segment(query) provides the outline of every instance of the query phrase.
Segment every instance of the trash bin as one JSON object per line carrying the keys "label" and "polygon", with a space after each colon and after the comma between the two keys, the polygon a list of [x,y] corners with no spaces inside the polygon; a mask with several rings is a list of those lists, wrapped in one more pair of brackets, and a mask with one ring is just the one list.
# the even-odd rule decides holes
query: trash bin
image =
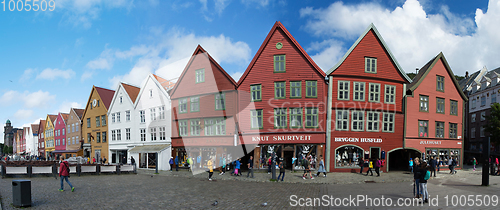
{"label": "trash bin", "polygon": [[29,180],[13,180],[12,183],[13,201],[13,205],[16,207],[24,207],[31,206],[31,181]]}

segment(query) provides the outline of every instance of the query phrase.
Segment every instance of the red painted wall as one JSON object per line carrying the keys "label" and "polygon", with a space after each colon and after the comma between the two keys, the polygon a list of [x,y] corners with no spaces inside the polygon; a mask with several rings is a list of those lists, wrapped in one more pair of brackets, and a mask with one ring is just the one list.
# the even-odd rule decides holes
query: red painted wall
{"label": "red painted wall", "polygon": [[[66,124],[64,119],[61,114],[60,112],[57,117],[56,123],[54,126],[54,134],[56,131],[60,132],[60,135],[58,136],[54,135],[54,139],[55,150],[66,150]],[[60,142],[60,145],[56,145],[56,142]],[[63,130],[64,128],[64,136],[63,133],[62,128]],[[95,124],[95,119],[93,119],[93,120]],[[63,142],[64,140],[64,144],[63,146]]]}

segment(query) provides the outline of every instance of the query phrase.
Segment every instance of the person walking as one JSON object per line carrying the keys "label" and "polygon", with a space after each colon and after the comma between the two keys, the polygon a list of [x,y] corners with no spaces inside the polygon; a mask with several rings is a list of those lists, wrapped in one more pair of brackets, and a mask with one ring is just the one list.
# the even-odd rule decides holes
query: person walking
{"label": "person walking", "polygon": [[268,161],[268,174],[272,173],[271,172],[271,168],[272,164],[271,156],[269,156],[267,163]]}
{"label": "person walking", "polygon": [[409,163],[409,170],[412,174],[413,172],[413,168],[414,160],[413,162],[412,158],[410,158]]}
{"label": "person walking", "polygon": [[[415,198],[420,198],[420,177],[421,175],[419,169],[420,162],[418,157],[416,157],[414,161],[413,167],[414,181],[414,192]],[[415,188],[416,190],[416,195],[415,192]]]}
{"label": "person walking", "polygon": [[434,177],[436,177],[436,167],[437,163],[435,159],[432,157],[431,156],[429,164],[430,166],[430,175],[431,177],[433,172],[434,173]]}
{"label": "person walking", "polygon": [[451,166],[452,174],[456,174],[457,172],[455,169],[455,168],[457,165],[457,163],[455,157],[452,157],[452,161]]}
{"label": "person walking", "polygon": [[283,183],[285,175],[285,170],[284,161],[280,161],[279,165],[280,173],[277,179],[278,182],[280,179],[281,176],[281,180]]}
{"label": "person walking", "polygon": [[475,156],[473,159],[473,171],[477,170],[476,169],[477,162]]}
{"label": "person walking", "polygon": [[64,191],[64,179],[68,183],[70,187],[72,192],[73,192],[75,188],[73,187],[71,183],[68,179],[69,175],[69,165],[67,161],[64,161],[64,160],[63,156],[60,156],[60,172],[59,170],[60,182],[61,188],[58,190],[62,192]]}
{"label": "person walking", "polygon": [[439,159],[441,158],[437,158],[436,160],[437,166],[437,172],[441,171],[440,170],[440,167],[442,163],[443,162]]}
{"label": "person walking", "polygon": [[242,159],[237,159],[235,163],[235,173],[233,173],[237,176],[240,176],[241,174],[240,170],[241,164],[240,160]]}
{"label": "person walking", "polygon": [[380,159],[378,158],[376,158],[375,161],[375,172],[377,173],[377,177],[381,176],[380,175],[380,168],[382,164]]}
{"label": "person walking", "polygon": [[93,157],[92,162],[92,164],[96,164],[96,159],[97,158]]}
{"label": "person walking", "polygon": [[426,162],[422,162],[419,168],[420,178],[420,189],[422,196],[423,201],[424,203],[428,203],[428,196],[427,185],[427,181],[430,177],[430,174],[429,167],[427,167],[427,163]]}
{"label": "person walking", "polygon": [[247,166],[248,168],[247,179],[251,173],[251,177],[249,178],[254,178],[253,165],[254,165],[253,160],[253,156],[250,156],[250,160],[249,158]]}
{"label": "person walking", "polygon": [[220,171],[219,175],[223,175],[224,173],[225,165],[223,160],[223,156],[221,155],[219,159],[219,167],[220,165],[219,169],[219,173]]}
{"label": "person walking", "polygon": [[193,161],[192,157],[188,157],[187,160],[186,159],[189,169],[188,170],[192,172],[193,166]]}
{"label": "person walking", "polygon": [[369,160],[368,170],[367,171],[365,176],[368,176],[369,171],[371,175],[369,176],[373,176],[373,170],[372,172],[373,164],[373,160]]}
{"label": "person walking", "polygon": [[362,157],[360,157],[358,165],[360,166],[360,172],[358,173],[362,174],[363,173],[364,165],[365,165],[364,161]]}
{"label": "person walking", "polygon": [[211,178],[213,174],[213,163],[212,159],[210,159],[207,161],[207,165],[209,172],[208,170],[209,174],[209,179],[207,180],[212,181],[212,180]]}
{"label": "person walking", "polygon": [[304,169],[303,179],[305,180],[308,173],[310,177],[310,179],[315,179],[312,176],[310,166],[310,156],[309,159],[305,159],[304,162],[305,171]]}
{"label": "person walking", "polygon": [[327,177],[326,171],[325,169],[324,162],[321,154],[320,157],[320,161],[317,174],[315,175],[318,176],[319,176],[321,172],[322,173],[325,175],[322,177]]}
{"label": "person walking", "polygon": [[176,155],[175,162],[174,160],[176,167],[176,171],[178,171],[179,163],[178,155],[177,157]]}
{"label": "person walking", "polygon": [[171,157],[169,161],[170,169],[171,172],[173,167],[174,161],[172,157]]}
{"label": "person walking", "polygon": [[497,157],[495,162],[497,167],[497,173],[496,171],[495,175],[500,175],[500,165],[498,157]]}
{"label": "person walking", "polygon": [[133,156],[131,156],[130,160],[131,158],[131,166],[132,164],[135,168],[135,160]]}

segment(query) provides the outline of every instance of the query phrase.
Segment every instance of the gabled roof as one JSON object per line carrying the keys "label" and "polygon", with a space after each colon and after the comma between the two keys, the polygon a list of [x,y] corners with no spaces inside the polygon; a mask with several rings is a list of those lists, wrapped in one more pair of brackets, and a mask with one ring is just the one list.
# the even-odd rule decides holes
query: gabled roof
{"label": "gabled roof", "polygon": [[48,116],[52,124],[53,124],[56,119],[57,119],[57,115],[51,115],[49,114]]}
{"label": "gabled roof", "polygon": [[443,63],[449,75],[449,76],[452,80],[455,87],[461,96],[463,100],[467,101],[468,99],[463,92],[455,77],[455,76],[442,52],[441,51],[438,55],[433,58],[421,68],[416,76],[415,76],[413,81],[408,85],[408,89],[412,91],[414,91],[420,84],[439,60],[442,60]]}
{"label": "gabled roof", "polygon": [[114,90],[111,90],[99,87],[95,87],[95,88],[99,95],[102,101],[106,108],[107,109],[109,109],[110,104],[112,99],[115,92]]}
{"label": "gabled roof", "polygon": [[135,86],[130,85],[125,83],[121,83],[121,84],[130,98],[132,102],[132,104],[135,103],[135,99],[136,100],[138,95],[140,91],[140,88]]}
{"label": "gabled roof", "polygon": [[238,82],[238,86],[241,85],[249,73],[250,69],[252,69],[258,59],[262,53],[264,49],[268,44],[272,36],[276,30],[282,30],[285,35],[293,44],[298,50],[302,56],[306,59],[313,68],[319,74],[324,78],[326,75],[325,73],[312,59],[300,45],[296,40],[290,33],[282,24],[279,20],[274,25],[270,31],[267,36],[249,65],[246,70],[243,74]]}
{"label": "gabled roof", "polygon": [[46,120],[40,120],[39,126],[40,124],[39,128],[40,128],[44,129],[46,124]]}
{"label": "gabled roof", "polygon": [[491,79],[489,77],[485,76],[483,76],[482,80],[481,78],[481,83],[484,82],[491,82]]}
{"label": "gabled roof", "polygon": [[68,119],[69,115],[68,113],[59,113],[63,119],[65,124],[66,124]]}
{"label": "gabled roof", "polygon": [[413,81],[410,79],[402,68],[397,61],[392,53],[384,40],[373,23],[370,24],[370,25],[362,34],[346,53],[343,57],[337,64],[327,71],[326,75],[329,75],[341,66],[341,65],[347,58],[363,39],[371,30],[373,31],[376,37],[380,42],[389,55],[391,60],[395,65],[400,74],[409,82]]}
{"label": "gabled roof", "polygon": [[72,109],[75,113],[79,120],[81,120],[82,117],[85,110],[86,109],[82,109],[72,108]]}
{"label": "gabled roof", "polygon": [[159,81],[158,81],[154,75],[155,74],[150,73],[143,83],[141,89],[140,87],[140,91],[134,104],[133,105],[135,109],[138,104],[139,104],[139,100],[143,93],[144,93],[146,85],[148,84],[148,80],[150,80],[154,83],[155,83],[158,88],[159,91],[162,92],[170,101],[170,96],[166,89],[164,88],[162,88],[162,86]]}
{"label": "gabled roof", "polygon": [[165,90],[169,91],[171,89],[175,86],[175,83],[167,80],[157,75],[153,74],[153,75],[156,79],[165,89]]}
{"label": "gabled roof", "polygon": [[182,80],[187,72],[187,71],[198,54],[202,54],[203,55],[208,56],[209,61],[215,65],[220,72],[222,72],[225,77],[226,77],[236,88],[237,84],[234,80],[213,58],[208,52],[201,47],[199,44],[193,53],[190,59],[187,63],[181,75],[173,87],[169,92],[170,96],[173,96],[179,85]]}
{"label": "gabled roof", "polygon": [[39,124],[31,124],[31,129],[32,127],[33,134],[38,134],[39,126]]}

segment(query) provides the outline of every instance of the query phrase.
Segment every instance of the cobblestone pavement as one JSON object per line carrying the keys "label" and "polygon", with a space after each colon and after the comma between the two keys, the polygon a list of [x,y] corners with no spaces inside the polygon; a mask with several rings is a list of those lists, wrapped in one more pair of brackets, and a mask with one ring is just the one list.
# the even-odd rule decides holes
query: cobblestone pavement
{"label": "cobblestone pavement", "polygon": [[[303,180],[295,174],[287,173],[285,179],[289,182],[279,183],[267,181],[271,177],[266,173],[255,173],[256,178],[251,180],[245,177],[233,177],[214,174],[214,181],[207,181],[207,172],[193,176],[186,172],[165,172],[155,175],[153,171],[146,171],[140,170],[139,174],[71,176],[70,180],[77,190],[72,193],[66,183],[64,192],[57,191],[60,181],[50,177],[39,177],[31,178],[32,199],[33,209],[209,209],[213,208],[222,209],[254,209],[267,208],[274,209],[292,208],[291,204],[298,204],[299,198],[304,198],[300,204],[306,204],[307,198],[321,198],[326,195],[336,198],[357,198],[357,195],[365,195],[371,198],[391,198],[394,206],[399,198],[409,198],[413,197],[412,186],[411,175],[398,172],[384,174],[380,177],[368,177],[357,174],[347,173],[330,173],[327,178],[318,177],[313,180]],[[429,181],[428,190],[432,199],[439,195],[438,207],[430,207],[426,203],[424,208],[437,208],[441,209],[454,208],[451,202],[453,195],[499,195],[500,183],[500,177],[490,177],[490,187],[480,187],[481,177],[480,171],[461,170],[455,175],[450,175],[443,172]],[[0,180],[0,192],[3,209],[15,209],[12,205],[12,189],[11,182],[17,178],[6,178]],[[348,208],[374,208],[365,202],[358,203],[354,206],[347,201]],[[498,209],[499,204],[495,207],[476,206],[477,209]],[[364,183],[370,180],[375,179],[375,183]],[[212,206],[215,200],[219,201],[217,206]],[[420,205],[409,209],[422,209]],[[445,199],[448,194],[448,207]],[[267,207],[261,205],[267,202]],[[460,208],[466,208],[457,203]]]}

